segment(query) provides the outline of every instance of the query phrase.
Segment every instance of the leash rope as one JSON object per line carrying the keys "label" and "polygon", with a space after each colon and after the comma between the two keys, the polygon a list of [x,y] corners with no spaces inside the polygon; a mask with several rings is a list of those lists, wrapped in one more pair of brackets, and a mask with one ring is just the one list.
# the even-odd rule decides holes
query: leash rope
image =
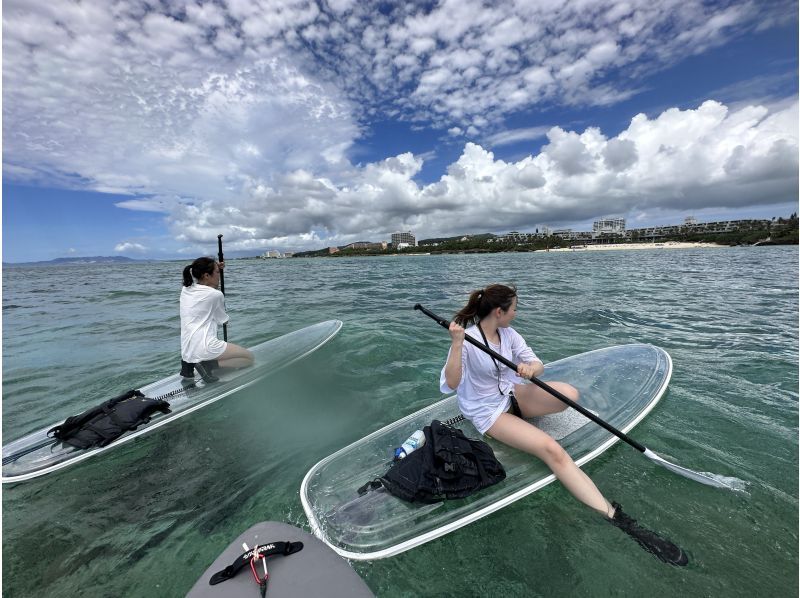
{"label": "leash rope", "polygon": [[187,384],[183,387],[169,392],[157,397],[154,397],[154,400],[165,400],[168,398],[170,398],[182,393],[185,393],[188,389],[196,387],[196,383],[192,382],[191,384]]}
{"label": "leash rope", "polygon": [[465,420],[466,419],[464,415],[460,414],[444,421],[443,424],[449,427],[453,427],[452,426]]}

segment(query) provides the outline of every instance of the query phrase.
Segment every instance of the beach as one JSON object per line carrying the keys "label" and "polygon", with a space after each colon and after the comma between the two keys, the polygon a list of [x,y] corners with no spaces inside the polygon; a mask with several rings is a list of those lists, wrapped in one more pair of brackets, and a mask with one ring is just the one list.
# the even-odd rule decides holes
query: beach
{"label": "beach", "polygon": [[725,248],[730,246],[713,243],[703,242],[683,242],[671,241],[673,242],[639,243],[607,244],[587,245],[577,245],[567,248],[560,248],[550,249],[547,251],[596,251],[619,250],[658,249],[683,249],[706,248]]}

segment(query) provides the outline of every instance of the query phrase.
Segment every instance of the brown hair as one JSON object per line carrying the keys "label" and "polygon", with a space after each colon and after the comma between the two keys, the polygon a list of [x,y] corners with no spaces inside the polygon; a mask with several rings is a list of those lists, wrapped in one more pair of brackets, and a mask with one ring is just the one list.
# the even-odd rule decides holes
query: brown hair
{"label": "brown hair", "polygon": [[193,277],[199,281],[204,274],[213,275],[216,262],[213,258],[205,257],[200,257],[193,261],[190,265],[185,267],[183,271],[183,286],[187,287],[193,285]]}
{"label": "brown hair", "polygon": [[465,327],[471,324],[476,324],[485,317],[493,310],[499,306],[505,312],[511,307],[513,300],[517,295],[515,287],[498,284],[492,284],[483,289],[476,290],[471,293],[467,303],[454,317],[454,321],[460,325]]}

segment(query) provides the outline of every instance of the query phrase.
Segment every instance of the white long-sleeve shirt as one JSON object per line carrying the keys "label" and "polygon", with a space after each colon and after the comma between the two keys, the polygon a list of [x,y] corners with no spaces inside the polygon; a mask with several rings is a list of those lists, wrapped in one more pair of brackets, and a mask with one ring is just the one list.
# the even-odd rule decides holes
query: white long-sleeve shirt
{"label": "white long-sleeve shirt", "polygon": [[[484,434],[510,405],[509,393],[513,390],[515,384],[523,383],[524,379],[498,361],[497,366],[490,356],[465,340],[462,350],[462,376],[457,389],[452,389],[447,385],[444,366],[440,376],[440,390],[444,393],[457,392],[459,408],[463,415],[472,422],[480,433]],[[489,347],[513,363],[541,361],[527,344],[523,337],[512,328],[498,328],[500,346],[489,343]],[[473,325],[466,329],[465,333],[483,344],[483,339],[477,326]]]}
{"label": "white long-sleeve shirt", "polygon": [[227,349],[227,343],[217,338],[218,326],[228,322],[229,318],[225,310],[223,292],[209,286],[195,283],[188,287],[183,286],[180,297],[181,341],[181,354],[183,360],[192,363],[218,358]]}

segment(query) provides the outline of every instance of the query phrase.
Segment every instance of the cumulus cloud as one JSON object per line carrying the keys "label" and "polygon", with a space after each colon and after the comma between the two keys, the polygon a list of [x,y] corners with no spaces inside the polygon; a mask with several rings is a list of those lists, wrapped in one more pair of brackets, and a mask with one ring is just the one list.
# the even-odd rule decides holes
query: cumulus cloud
{"label": "cumulus cloud", "polygon": [[[614,138],[592,126],[581,131],[558,127],[503,128],[504,117],[536,106],[613,103],[636,93],[636,79],[760,25],[786,9],[778,3],[764,6],[745,0],[720,7],[697,0],[566,2],[555,8],[545,3],[523,2],[491,5],[475,0],[445,0],[436,4],[401,3],[376,12],[373,4],[343,0],[321,3],[287,0],[152,3],[143,0],[13,1],[4,2],[3,99],[4,175],[12,180],[130,195],[118,208],[162,213],[175,238],[186,246],[213,241],[221,231],[232,248],[307,247],[385,237],[394,230],[412,228],[421,235],[504,229],[650,208],[731,206],[785,201],[797,186],[797,103],[725,106],[712,100],[689,110],[669,109],[656,116],[638,115]],[[418,183],[426,156],[401,151],[374,163],[357,163],[352,152],[369,122],[383,118],[405,120],[466,141],[461,154],[433,184]],[[510,163],[496,158],[491,150],[511,143],[522,144],[547,135],[545,147]],[[118,245],[128,251],[142,247],[128,242]]]}
{"label": "cumulus cloud", "polygon": [[548,134],[550,142],[544,149],[544,153],[550,163],[556,169],[567,175],[574,175],[591,172],[594,168],[594,160],[589,151],[589,145],[588,141],[574,132],[567,132],[555,126]]}
{"label": "cumulus cloud", "polygon": [[[548,132],[549,143],[538,153],[514,162],[505,162],[478,144],[466,143],[460,157],[437,182],[422,186],[414,181],[423,161],[409,152],[355,170],[345,185],[304,172],[285,177],[279,190],[271,190],[241,210],[224,212],[223,205],[212,202],[182,207],[173,217],[182,221],[188,238],[211,242],[218,230],[242,242],[241,247],[258,246],[258,239],[268,239],[268,244],[310,245],[341,244],[361,239],[387,239],[391,231],[410,228],[423,237],[470,232],[525,230],[541,224],[588,219],[604,214],[639,214],[643,211],[747,206],[782,202],[793,197],[797,187],[798,145],[793,126],[798,117],[797,103],[774,112],[755,106],[732,112],[719,102],[709,101],[692,110],[670,109],[653,118],[641,114],[633,118],[628,128],[610,140],[594,127],[579,133],[555,127]],[[282,202],[284,209],[278,214],[268,208]]]}
{"label": "cumulus cloud", "polygon": [[132,252],[137,253],[144,253],[147,249],[146,247],[138,243],[132,242],[122,242],[115,245],[114,251],[120,253],[128,253]]}
{"label": "cumulus cloud", "polygon": [[638,158],[635,143],[628,139],[620,139],[616,138],[609,141],[603,151],[603,156],[605,165],[609,170],[618,171],[622,171],[635,164]]}
{"label": "cumulus cloud", "polygon": [[477,145],[468,144],[461,156],[439,183],[439,199],[445,206],[461,197],[458,224],[448,229],[455,233],[464,222],[472,222],[474,230],[517,229],[536,224],[587,219],[606,213],[625,214],[640,210],[697,209],[712,207],[736,207],[792,201],[796,196],[798,180],[797,136],[798,106],[796,101],[771,111],[765,106],[748,106],[733,112],[719,102],[708,101],[693,110],[668,109],[653,119],[643,114],[635,116],[626,130],[610,140],[594,127],[580,133],[555,127],[548,132],[549,143],[539,152],[515,163],[505,163]]}

